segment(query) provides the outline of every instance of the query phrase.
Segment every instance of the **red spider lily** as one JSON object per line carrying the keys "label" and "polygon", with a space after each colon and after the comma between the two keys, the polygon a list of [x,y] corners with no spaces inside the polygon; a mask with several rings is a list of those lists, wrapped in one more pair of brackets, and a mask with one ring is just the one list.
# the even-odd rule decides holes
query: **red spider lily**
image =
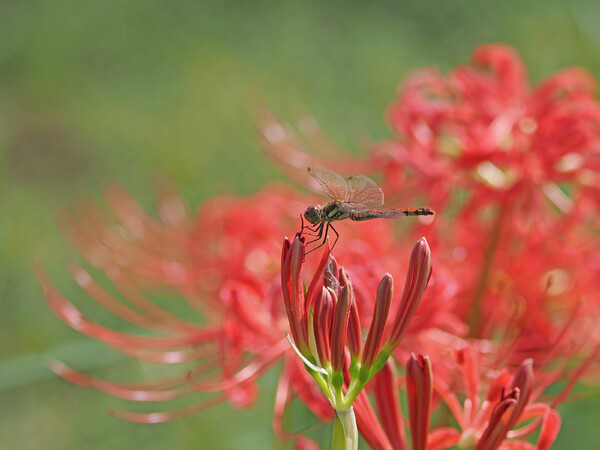
{"label": "red spider lily", "polygon": [[[506,369],[489,377],[481,377],[474,359],[468,351],[462,363],[462,395],[457,393],[457,387],[441,382],[434,376],[429,358],[412,355],[406,364],[406,392],[409,408],[409,423],[412,450],[425,449],[434,450],[457,446],[463,448],[474,446],[478,449],[510,448],[545,449],[552,445],[560,427],[560,418],[555,410],[542,403],[534,403],[534,379],[531,360],[527,360],[520,365],[512,378]],[[372,416],[365,431],[365,437],[384,429],[384,437],[369,443],[376,449],[401,449],[408,448],[403,428],[404,422],[397,393],[398,379],[392,364],[388,364],[373,380],[372,387],[379,417]],[[449,409],[458,428],[438,422],[430,425],[431,417],[445,417],[431,414],[442,405]],[[480,399],[480,382],[485,379],[489,389],[484,399]],[[535,446],[525,440],[537,430],[541,430]],[[462,405],[459,398],[464,398]]]}
{"label": "red spider lily", "polygon": [[[102,288],[82,266],[73,264],[71,272],[78,284],[94,299],[110,311],[135,326],[153,333],[141,335],[121,332],[106,327],[89,319],[60,293],[38,265],[35,269],[49,305],[56,315],[73,328],[93,338],[101,340],[126,355],[145,361],[169,364],[194,363],[195,367],[176,376],[142,383],[125,383],[100,380],[70,369],[60,362],[51,360],[50,367],[69,381],[126,399],[149,402],[166,401],[200,391],[214,394],[211,398],[178,411],[143,414],[114,411],[115,415],[135,422],[156,423],[195,413],[225,399],[238,407],[248,407],[256,397],[256,379],[290,351],[283,332],[285,318],[279,294],[278,244],[271,246],[284,232],[286,226],[292,228],[305,204],[300,204],[280,188],[266,190],[251,201],[224,198],[204,206],[194,226],[178,196],[161,193],[159,207],[162,221],[153,220],[119,188],[110,188],[106,197],[110,210],[106,213],[90,204],[78,209],[79,215],[65,215],[65,233],[80,253],[103,272],[132,307]],[[282,373],[293,381],[286,386],[302,398],[321,419],[327,420],[331,415],[322,396],[315,395],[301,383],[305,373],[291,359]],[[152,302],[152,292],[177,292],[193,308],[200,312],[196,320],[180,318]]]}
{"label": "red spider lily", "polygon": [[[386,353],[385,358],[399,345],[413,317],[431,275],[430,250],[424,238],[418,241],[412,252],[404,291],[394,318],[389,324],[386,342],[382,344],[393,293],[392,277],[388,274],[383,277],[378,287],[373,315],[363,352],[361,343],[351,344],[360,338],[359,319],[349,320],[355,307],[355,297],[353,285],[349,282],[345,271],[341,268],[337,270],[327,245],[317,269],[305,294],[303,294],[300,274],[305,256],[305,246],[302,238],[297,235],[292,244],[286,239],[282,251],[282,268],[281,272],[284,302],[292,335],[299,351],[306,358],[312,357],[320,364],[330,364],[336,372],[344,368],[346,333],[351,336],[349,340],[350,352],[354,357],[361,357],[360,361],[362,366],[370,370],[381,350]],[[323,276],[322,286],[319,294],[319,284]],[[310,329],[311,321],[315,329]]]}
{"label": "red spider lily", "polygon": [[[577,68],[565,69],[530,88],[524,65],[516,51],[505,44],[482,45],[474,51],[472,66],[459,67],[445,77],[432,68],[418,71],[409,76],[401,88],[398,99],[387,112],[390,122],[399,136],[399,141],[382,144],[378,151],[389,155],[391,166],[405,165],[416,172],[413,180],[420,184],[423,192],[429,191],[432,197],[444,201],[450,199],[447,188],[460,186],[469,190],[472,208],[491,202],[510,205],[510,213],[539,226],[539,221],[548,221],[551,209],[542,205],[548,201],[565,214],[570,213],[580,190],[586,186],[590,169],[597,170],[600,153],[600,104],[596,99],[596,83],[589,73]],[[575,191],[569,199],[558,186],[566,183]],[[446,182],[450,176],[452,184]]]}
{"label": "red spider lily", "polygon": [[[452,427],[440,427],[432,431],[428,438],[429,449],[444,448],[455,445],[474,445],[478,449],[497,449],[501,444],[505,448],[550,448],[557,435],[561,423],[558,413],[543,403],[532,403],[533,399],[534,378],[531,360],[527,360],[520,365],[512,379],[507,371],[503,371],[488,380],[489,386],[485,399],[480,400],[479,376],[474,358],[469,357],[462,363],[467,395],[462,407],[458,398],[449,386],[434,381],[434,390],[450,410],[461,432]],[[535,447],[524,440],[538,429],[542,429]],[[514,428],[521,423],[526,423],[519,428]]]}
{"label": "red spider lily", "polygon": [[[383,344],[384,335],[393,294],[393,281],[389,274],[383,277],[378,287],[372,322],[362,351],[359,319],[350,320],[356,307],[353,287],[344,269],[338,269],[327,244],[318,268],[305,292],[302,287],[301,271],[305,255],[304,239],[297,235],[292,243],[285,239],[282,252],[282,286],[288,319],[296,350],[316,383],[328,399],[336,413],[340,426],[334,426],[334,449],[336,440],[345,441],[345,448],[356,448],[355,421],[352,405],[371,378],[382,368],[393,351],[400,343],[413,317],[431,274],[430,251],[424,238],[418,241],[412,252],[404,291],[394,318],[391,322]],[[369,423],[369,411],[362,412],[361,406],[366,402],[362,399],[357,401],[358,429]],[[368,440],[374,442],[378,438],[367,428]],[[348,366],[347,351],[351,358]],[[346,340],[350,343],[346,350]]]}

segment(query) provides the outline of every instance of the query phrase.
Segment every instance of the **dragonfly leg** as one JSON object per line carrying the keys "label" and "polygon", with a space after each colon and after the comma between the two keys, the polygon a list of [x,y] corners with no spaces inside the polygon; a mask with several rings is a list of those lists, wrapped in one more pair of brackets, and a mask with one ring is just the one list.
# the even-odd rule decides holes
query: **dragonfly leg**
{"label": "dragonfly leg", "polygon": [[314,230],[310,229],[312,232],[313,230],[315,234],[310,234],[306,233],[310,236],[314,237],[316,238],[306,243],[306,245],[308,245],[315,242],[320,240],[322,238],[323,234],[323,228],[325,224],[325,222],[321,222],[318,227]]}
{"label": "dragonfly leg", "polygon": [[312,232],[313,233],[308,233],[304,232],[305,235],[313,237],[317,237],[317,240],[320,239],[322,231],[322,225],[316,228],[309,227],[305,227],[304,230],[308,229],[308,230]]}
{"label": "dragonfly leg", "polygon": [[320,239],[321,235],[318,234],[304,233],[304,235],[312,237],[314,237],[318,238],[310,242],[314,242]]}
{"label": "dragonfly leg", "polygon": [[[321,240],[321,237],[324,236],[322,242],[314,248],[312,249],[308,252],[305,254],[308,254],[318,249],[324,245],[325,245],[328,235],[328,230],[331,225],[329,221],[327,221],[325,226],[324,232],[323,230],[323,226],[322,226],[320,227],[321,229],[317,238],[312,241],[310,241],[307,245],[314,242]],[[322,222],[322,225],[324,225],[325,223],[326,222]]]}
{"label": "dragonfly leg", "polygon": [[323,221],[319,225],[315,226],[303,226],[303,229],[308,229],[309,231],[316,232],[320,229],[318,228],[322,228]]}
{"label": "dragonfly leg", "polygon": [[333,232],[335,233],[336,237],[336,238],[331,248],[331,252],[332,251],[336,244],[339,239],[339,234],[333,226],[332,224],[330,227]]}

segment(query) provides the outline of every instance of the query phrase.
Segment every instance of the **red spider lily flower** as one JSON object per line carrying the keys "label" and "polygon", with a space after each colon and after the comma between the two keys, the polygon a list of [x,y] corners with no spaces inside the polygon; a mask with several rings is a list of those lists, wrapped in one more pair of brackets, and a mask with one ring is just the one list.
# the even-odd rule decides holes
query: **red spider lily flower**
{"label": "red spider lily flower", "polygon": [[[480,400],[480,374],[472,358],[465,364],[462,390],[450,386],[433,375],[428,357],[411,355],[406,365],[406,392],[409,408],[409,424],[412,448],[434,450],[457,446],[463,448],[474,446],[478,449],[496,449],[502,445],[507,448],[549,448],[556,438],[560,424],[560,418],[557,412],[545,404],[531,402],[534,397],[534,379],[531,360],[527,360],[520,365],[512,378],[505,369],[489,380],[489,388],[484,400]],[[368,427],[360,432],[370,442],[374,442],[373,448],[379,449],[396,448],[400,449],[407,448],[403,427],[404,421],[397,396],[398,377],[389,363],[374,379],[371,387],[380,417],[372,417]],[[450,410],[458,427],[446,425],[442,422],[433,423],[433,429],[428,433],[430,420],[439,421],[443,417],[432,413],[443,404]],[[536,447],[526,441],[536,430],[541,430]],[[372,441],[372,435],[376,436],[379,429],[385,430],[384,437],[376,441]],[[459,391],[463,393],[465,400],[461,407]],[[432,403],[433,393],[439,398]]]}
{"label": "red spider lily flower", "polygon": [[500,398],[495,406],[487,426],[477,444],[476,449],[480,450],[493,449],[497,448],[517,422],[526,406],[531,395],[533,372],[531,360],[526,360],[519,368],[510,385],[507,392],[502,390]]}
{"label": "red spider lily flower", "polygon": [[[469,190],[473,207],[484,201],[510,205],[510,212],[536,223],[541,219],[547,220],[551,208],[541,206],[548,202],[567,215],[578,199],[569,197],[557,186],[569,183],[576,192],[586,186],[590,168],[596,168],[600,151],[600,104],[596,99],[596,81],[583,69],[569,68],[547,78],[531,88],[528,82],[525,66],[516,51],[505,44],[481,45],[473,52],[472,65],[457,68],[445,77],[433,69],[424,69],[409,76],[401,88],[398,99],[388,111],[390,123],[399,136],[398,142],[382,144],[377,151],[389,155],[391,162],[388,170],[403,164],[416,172],[414,179],[426,191],[441,190],[431,195],[440,200],[449,199],[448,190],[451,186],[461,186]],[[453,183],[445,182],[449,176]]]}
{"label": "red spider lily flower", "polygon": [[[305,248],[304,239],[297,235],[292,243],[285,239],[282,251],[282,280],[283,296],[291,332],[298,351],[306,358],[311,358],[323,365],[331,365],[334,371],[341,371],[345,358],[345,345],[347,332],[353,306],[354,290],[344,269],[339,267],[339,278],[332,274],[327,265],[332,265],[330,248],[326,245],[318,267],[304,295],[300,275],[305,256]],[[388,336],[384,345],[381,345],[386,327],[388,313],[393,295],[393,278],[388,274],[383,277],[378,287],[373,317],[360,362],[368,378],[372,377],[377,370],[384,365],[391,352],[399,345],[415,312],[431,276],[431,254],[426,241],[423,237],[415,245],[412,252],[404,291],[394,319],[389,326]],[[318,292],[320,279],[323,278],[320,295]],[[351,353],[358,357],[360,352],[352,351]]]}
{"label": "red spider lily flower", "polygon": [[[65,232],[78,251],[104,272],[133,308],[94,282],[93,273],[76,264],[72,265],[72,275],[79,285],[94,299],[110,311],[137,327],[151,331],[152,335],[123,333],[90,320],[55,287],[38,264],[35,269],[50,307],[57,316],[77,331],[104,342],[126,355],[145,361],[169,364],[196,363],[195,367],[176,376],[142,383],[126,383],[101,380],[78,372],[57,361],[50,360],[51,369],[76,384],[135,401],[163,402],[200,391],[213,394],[209,399],[174,412],[145,413],[113,412],[116,416],[136,422],[155,423],[195,413],[218,402],[227,401],[238,407],[250,407],[257,395],[256,380],[290,351],[284,335],[284,317],[280,297],[277,245],[270,246],[281,235],[297,226],[298,216],[306,204],[299,203],[297,194],[287,195],[282,188],[271,188],[257,195],[252,204],[242,199],[221,199],[219,209],[207,202],[193,226],[184,204],[173,192],[161,193],[159,208],[162,220],[151,219],[134,201],[118,188],[111,188],[107,195],[108,213],[90,204],[78,209],[79,214],[65,216]],[[304,371],[291,359],[283,373],[294,381],[286,387],[299,395],[318,417],[327,420],[332,416],[324,398],[303,385]],[[152,297],[155,292],[175,292],[199,313],[196,320],[190,318],[182,319],[154,303]]]}
{"label": "red spider lily flower", "polygon": [[[301,271],[305,256],[304,238],[297,235],[291,244],[286,238],[282,250],[282,281],[283,295],[289,323],[296,350],[310,374],[328,399],[336,413],[336,424],[334,428],[334,442],[345,442],[346,448],[356,448],[355,419],[352,405],[357,400],[358,428],[367,423],[368,440],[373,442],[379,440],[368,426],[370,410],[363,411],[361,407],[365,401],[356,399],[372,377],[383,368],[394,349],[399,345],[417,308],[431,274],[430,250],[424,238],[418,241],[412,252],[404,291],[395,316],[389,327],[388,336],[383,346],[384,332],[393,295],[393,281],[389,274],[383,277],[377,290],[374,314],[361,359],[359,345],[346,349],[347,335],[355,297],[352,284],[343,268],[338,268],[327,244],[320,263],[307,289],[303,292],[301,280]],[[350,354],[349,366],[346,358]]]}
{"label": "red spider lily flower", "polygon": [[[479,401],[479,383],[476,364],[471,358],[464,368],[464,372],[469,378],[464,383],[471,383],[467,387],[467,397],[462,408],[457,397],[446,385],[434,382],[434,388],[452,413],[461,431],[447,427],[440,427],[432,431],[428,441],[430,448],[445,448],[455,445],[475,445],[479,449],[496,449],[507,439],[506,444],[523,448],[532,447],[524,440],[540,427],[542,431],[538,439],[538,447],[544,441],[549,447],[557,436],[560,419],[557,412],[542,403],[531,403],[534,379],[531,360],[527,360],[519,366],[515,375],[511,378],[506,370],[490,380],[488,393],[483,401]],[[514,427],[520,423],[527,423],[519,428]],[[527,424],[532,418],[537,420]]]}

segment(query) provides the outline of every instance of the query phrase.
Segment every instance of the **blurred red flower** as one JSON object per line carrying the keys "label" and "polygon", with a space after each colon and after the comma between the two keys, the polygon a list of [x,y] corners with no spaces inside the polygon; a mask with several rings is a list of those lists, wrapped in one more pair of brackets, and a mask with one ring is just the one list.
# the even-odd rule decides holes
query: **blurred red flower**
{"label": "blurred red flower", "polygon": [[458,67],[445,76],[432,68],[419,70],[408,76],[401,87],[398,98],[388,110],[388,120],[399,138],[376,145],[372,158],[380,158],[391,192],[398,176],[395,172],[409,172],[409,184],[419,191],[429,193],[432,208],[440,208],[453,198],[451,190],[465,189],[470,197],[463,208],[474,210],[492,203],[507,206],[504,212],[518,222],[530,222],[536,228],[550,220],[554,207],[566,215],[574,211],[574,206],[590,184],[596,185],[598,165],[600,161],[600,103],[596,100],[597,83],[587,71],[579,68],[565,69],[530,87],[525,66],[515,49],[503,44],[480,45],[473,53],[472,65]]}

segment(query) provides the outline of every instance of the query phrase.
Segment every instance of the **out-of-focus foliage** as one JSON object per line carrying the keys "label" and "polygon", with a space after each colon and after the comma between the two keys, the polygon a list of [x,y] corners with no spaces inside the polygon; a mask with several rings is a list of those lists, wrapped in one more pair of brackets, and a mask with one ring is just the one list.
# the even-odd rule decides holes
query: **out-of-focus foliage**
{"label": "out-of-focus foliage", "polygon": [[[248,193],[279,174],[262,155],[254,136],[249,104],[261,94],[273,110],[291,117],[305,107],[339,143],[350,146],[367,132],[377,140],[389,135],[381,113],[394,98],[395,87],[409,70],[429,64],[445,70],[467,60],[473,48],[480,43],[502,41],[518,48],[535,80],[566,65],[583,65],[600,79],[600,35],[594,21],[600,9],[594,2],[528,2],[440,1],[367,3],[281,2],[105,1],[1,2],[0,7],[0,448],[240,448],[265,448],[277,446],[270,428],[273,393],[267,379],[259,407],[249,412],[234,412],[225,404],[208,413],[162,425],[144,426],[119,421],[104,414],[113,401],[96,393],[74,388],[43,367],[42,354],[51,352],[78,367],[108,378],[155,377],[154,366],[134,364],[68,329],[47,311],[29,268],[31,258],[40,258],[70,298],[81,294],[66,281],[68,275],[57,265],[70,253],[52,219],[61,208],[99,193],[105,181],[116,180],[152,209],[150,186],[155,175],[172,178],[193,206],[211,194],[231,192]],[[593,448],[598,399],[562,406],[563,426],[556,448],[566,448],[575,440],[580,448]],[[237,433],[216,434],[224,422]],[[92,304],[83,304],[86,313],[99,315]]]}

